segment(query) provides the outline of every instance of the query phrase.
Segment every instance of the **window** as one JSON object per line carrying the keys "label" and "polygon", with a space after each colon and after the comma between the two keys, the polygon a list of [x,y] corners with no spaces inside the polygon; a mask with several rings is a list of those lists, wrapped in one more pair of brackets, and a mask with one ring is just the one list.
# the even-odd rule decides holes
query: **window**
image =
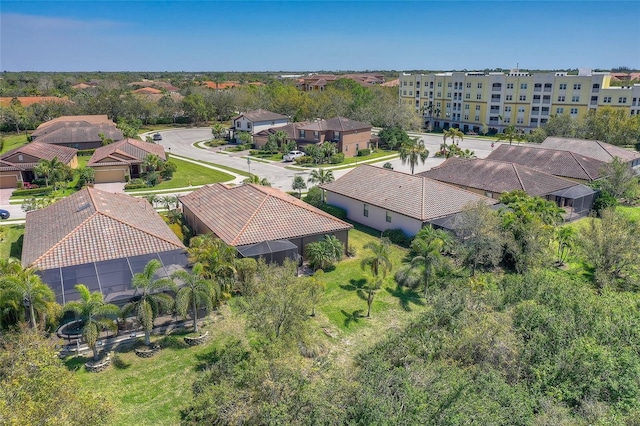
{"label": "window", "polygon": [[442,87],[442,82],[441,81],[437,83],[439,84],[436,86],[441,87]]}
{"label": "window", "polygon": [[518,117],[517,120],[517,124],[522,124],[524,123],[524,119],[522,117]]}
{"label": "window", "polygon": [[464,115],[464,120],[469,120],[469,115],[467,114]]}
{"label": "window", "polygon": [[533,113],[538,113],[539,111],[539,107],[533,107],[532,110]]}
{"label": "window", "polygon": [[618,101],[618,103],[625,103],[627,102],[627,98],[625,97],[620,97]]}
{"label": "window", "polygon": [[405,89],[403,92],[404,97],[405,96],[406,96],[407,93]]}
{"label": "window", "polygon": [[314,131],[314,139],[318,140],[319,138],[319,133],[318,131]]}
{"label": "window", "polygon": [[535,83],[534,86],[534,90],[536,90],[537,88],[538,91],[542,89],[542,84],[540,83]]}
{"label": "window", "polygon": [[466,93],[465,95],[465,99],[470,99],[470,93]]}
{"label": "window", "polygon": [[247,128],[250,129],[252,128],[251,122],[250,124],[248,121],[247,126]]}
{"label": "window", "polygon": [[536,118],[531,118],[531,125],[536,125],[538,123],[538,119]]}
{"label": "window", "polygon": [[507,83],[506,88],[508,89],[512,89],[514,88],[514,84],[512,83]]}
{"label": "window", "polygon": [[480,105],[476,105],[475,108],[476,111],[480,111],[481,107]]}
{"label": "window", "polygon": [[563,95],[559,95],[558,98],[558,102],[564,102],[565,100],[565,96]]}
{"label": "window", "polygon": [[513,97],[512,95],[505,95],[505,100],[508,101],[512,101]]}
{"label": "window", "polygon": [[526,95],[520,95],[519,98],[520,101],[526,101]]}
{"label": "window", "polygon": [[510,113],[512,110],[511,106],[505,106],[505,110],[503,111],[508,112]]}
{"label": "window", "polygon": [[304,130],[300,130],[299,133],[299,137],[301,138],[305,138],[305,132]]}
{"label": "window", "polygon": [[236,124],[236,128],[242,128],[242,123],[241,121],[237,121]]}
{"label": "window", "polygon": [[413,91],[409,91],[409,96],[412,96],[413,95]]}
{"label": "window", "polygon": [[520,89],[525,90],[527,89],[527,83],[521,83],[520,88]]}
{"label": "window", "polygon": [[368,205],[366,204],[364,204],[363,207],[363,215],[364,217],[368,217],[369,215]]}
{"label": "window", "polygon": [[474,121],[480,121],[480,118],[477,114],[474,118]]}
{"label": "window", "polygon": [[451,92],[447,92],[447,96],[446,97],[450,98],[451,96]]}
{"label": "window", "polygon": [[447,87],[450,88],[452,87],[452,83],[450,82],[449,81]]}
{"label": "window", "polygon": [[492,94],[491,98],[492,102],[500,101],[501,95],[499,94]]}
{"label": "window", "polygon": [[441,98],[440,97],[442,96],[442,92],[437,92],[437,97]]}
{"label": "window", "polygon": [[391,215],[389,211],[386,211],[386,222],[390,223],[392,222]]}
{"label": "window", "polygon": [[469,104],[465,104],[465,108],[463,109],[467,110],[471,109],[469,108]]}
{"label": "window", "polygon": [[611,97],[609,96],[603,98],[603,103],[611,103]]}
{"label": "window", "polygon": [[334,140],[339,141],[340,139],[340,132],[338,131],[334,131]]}
{"label": "window", "polygon": [[480,89],[482,88],[482,83],[480,82],[481,83],[477,83],[477,88]]}
{"label": "window", "polygon": [[576,108],[571,108],[570,113],[572,115],[577,115],[578,113],[578,109]]}
{"label": "window", "polygon": [[562,107],[558,107],[556,110],[556,114],[563,114],[564,112],[564,108]]}
{"label": "window", "polygon": [[572,96],[572,102],[579,102],[580,98],[579,96]]}
{"label": "window", "polygon": [[417,81],[416,83],[416,87],[419,88],[420,86],[420,81]]}
{"label": "window", "polygon": [[449,102],[446,103],[446,108],[450,108],[451,107],[451,103]]}
{"label": "window", "polygon": [[505,117],[503,121],[503,122],[508,124],[509,122],[510,124],[510,117]]}
{"label": "window", "polygon": [[409,86],[413,86],[413,82],[411,82],[413,81],[409,82]]}
{"label": "window", "polygon": [[493,193],[488,191],[485,191],[485,196],[491,198],[493,198]]}
{"label": "window", "polygon": [[440,108],[441,107],[441,103],[439,102],[436,103],[437,108]]}
{"label": "window", "polygon": [[518,109],[518,113],[524,113],[525,109],[524,107],[519,107]]}
{"label": "window", "polygon": [[407,82],[405,81],[403,81],[403,86],[407,86]]}
{"label": "window", "polygon": [[471,83],[469,82],[467,82],[466,85],[467,88],[471,88]]}
{"label": "window", "polygon": [[581,84],[576,83],[576,84],[573,85],[573,89],[576,90],[580,90],[581,88]]}
{"label": "window", "polygon": [[482,96],[479,92],[476,97],[477,100],[481,100],[482,98]]}

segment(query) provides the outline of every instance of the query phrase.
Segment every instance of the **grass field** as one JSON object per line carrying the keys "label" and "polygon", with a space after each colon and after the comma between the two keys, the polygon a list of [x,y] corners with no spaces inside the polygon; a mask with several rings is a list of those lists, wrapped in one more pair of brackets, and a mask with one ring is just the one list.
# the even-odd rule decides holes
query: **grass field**
{"label": "grass field", "polygon": [[18,135],[13,134],[5,135],[1,135],[3,142],[3,146],[0,150],[0,154],[19,147],[27,143],[27,137],[26,133]]}
{"label": "grass field", "polygon": [[24,231],[24,225],[5,225],[0,227],[0,258],[5,259],[12,257],[19,259],[21,258],[22,246],[22,242]]}

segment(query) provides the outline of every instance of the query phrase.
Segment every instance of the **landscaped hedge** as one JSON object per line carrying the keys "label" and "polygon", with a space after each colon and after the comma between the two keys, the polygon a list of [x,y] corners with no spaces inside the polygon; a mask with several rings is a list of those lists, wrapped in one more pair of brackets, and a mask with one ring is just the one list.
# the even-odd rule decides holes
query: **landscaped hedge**
{"label": "landscaped hedge", "polygon": [[363,149],[358,150],[357,156],[364,157],[362,156],[367,156],[371,154],[371,149],[367,148]]}
{"label": "landscaped hedge", "polygon": [[95,151],[95,149],[84,149],[82,150],[78,150],[77,153],[78,156],[92,156]]}
{"label": "landscaped hedge", "polygon": [[137,189],[146,188],[150,186],[145,182],[146,183],[136,183],[133,182],[125,184],[124,189]]}
{"label": "landscaped hedge", "polygon": [[347,211],[344,209],[325,203],[322,203],[317,207],[333,216],[338,218],[344,220],[347,218]]}
{"label": "landscaped hedge", "polygon": [[338,164],[343,162],[345,158],[345,154],[343,153],[335,153],[337,154],[333,154],[330,158],[330,164]]}
{"label": "landscaped hedge", "polygon": [[412,239],[400,229],[388,229],[382,232],[382,237],[388,238],[392,243],[400,245],[405,247],[409,247],[411,243]]}
{"label": "landscaped hedge", "polygon": [[53,187],[49,186],[45,187],[41,187],[30,189],[17,189],[13,191],[12,196],[35,196],[48,195],[53,192]]}

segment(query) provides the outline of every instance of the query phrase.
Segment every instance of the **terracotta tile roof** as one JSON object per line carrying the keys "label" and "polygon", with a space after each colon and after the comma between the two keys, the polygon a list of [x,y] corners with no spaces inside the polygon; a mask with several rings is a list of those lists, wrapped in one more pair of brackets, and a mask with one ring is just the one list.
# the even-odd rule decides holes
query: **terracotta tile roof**
{"label": "terracotta tile roof", "polygon": [[182,249],[186,248],[146,200],[122,194],[115,194],[91,188],[85,188],[45,208],[27,213],[22,258],[22,265],[34,265],[41,269],[47,269],[147,254]]}
{"label": "terracotta tile roof", "polygon": [[104,146],[97,148],[87,164],[89,166],[111,165],[118,164],[138,164],[142,163],[148,154],[154,154],[158,156],[163,160],[166,160],[166,154],[163,146],[148,142],[145,142],[135,139],[129,138]]}
{"label": "terracotta tile roof", "polygon": [[480,159],[472,159],[450,158],[440,165],[429,170],[418,174],[419,175],[443,182],[495,193],[502,193],[517,190],[522,190],[533,196],[544,196],[559,190],[575,186],[575,182],[564,178],[555,176],[538,170],[517,164]]}
{"label": "terracotta tile roof", "polygon": [[605,162],[611,162],[615,156],[626,162],[630,162],[634,160],[640,159],[640,152],[629,150],[603,142],[595,140],[588,140],[571,138],[547,137],[541,145],[544,148],[567,151]]}
{"label": "terracotta tile roof", "polygon": [[193,213],[214,233],[229,245],[238,246],[274,240],[297,238],[308,235],[324,234],[352,228],[350,224],[336,218],[294,197],[274,188],[252,185],[230,187],[223,184],[216,184],[203,187],[187,195],[180,197],[180,202]]}
{"label": "terracotta tile roof", "polygon": [[370,130],[372,126],[369,124],[356,121],[346,118],[337,116],[326,120],[315,121],[300,127],[300,130],[321,131],[338,131],[342,132],[358,130]]}
{"label": "terracotta tile roof", "polygon": [[145,87],[132,91],[132,93],[137,94],[162,94],[162,91],[158,89],[151,87]]}
{"label": "terracotta tile roof", "polygon": [[467,204],[479,201],[483,201],[490,205],[498,201],[468,191],[421,176],[408,174],[370,165],[360,165],[335,181],[320,186],[328,191],[338,194],[409,217],[425,222],[429,220],[460,212]]}
{"label": "terracotta tile roof", "polygon": [[[13,167],[13,170],[30,170],[36,165],[39,160],[44,159],[49,161],[56,157],[61,162],[65,164],[69,164],[77,154],[77,149],[43,143],[35,141],[6,152],[0,156],[0,168],[5,167]],[[14,157],[20,154],[36,158],[36,162],[21,162]]]}
{"label": "terracotta tile roof", "polygon": [[399,79],[395,79],[387,82],[382,83],[381,86],[386,87],[395,87],[399,86],[400,82]]}
{"label": "terracotta tile roof", "polygon": [[[34,104],[47,102],[66,103],[73,103],[67,98],[63,98],[52,96],[29,96],[27,97],[17,97],[21,105],[26,107]],[[9,106],[11,102],[14,97],[0,97],[0,106]]]}
{"label": "terracotta tile roof", "polygon": [[237,116],[233,117],[232,120],[236,120],[241,117],[246,117],[249,121],[254,122],[266,121],[275,120],[288,119],[287,116],[262,109],[257,109],[259,110],[255,110],[242,113]]}
{"label": "terracotta tile roof", "polygon": [[587,181],[591,181],[599,178],[601,168],[605,163],[601,161],[581,155],[565,151],[533,147],[502,144],[492,151],[486,159],[504,162],[510,162],[530,167],[557,176]]}

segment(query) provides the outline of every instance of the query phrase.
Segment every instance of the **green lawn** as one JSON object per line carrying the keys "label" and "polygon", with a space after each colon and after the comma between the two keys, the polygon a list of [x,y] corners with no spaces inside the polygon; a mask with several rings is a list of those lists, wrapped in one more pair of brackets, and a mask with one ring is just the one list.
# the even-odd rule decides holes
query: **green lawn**
{"label": "green lawn", "polygon": [[[397,156],[399,152],[391,150],[378,150],[374,152],[367,156],[362,156],[345,158],[345,160],[338,164],[295,164],[296,166],[308,168],[314,168],[335,167],[356,165],[360,163],[377,159],[384,157],[393,155]],[[390,160],[394,158],[396,157],[391,157]]]}
{"label": "green lawn", "polygon": [[619,206],[615,209],[629,219],[636,222],[640,221],[640,207],[636,206],[635,207],[623,206]]}
{"label": "green lawn", "polygon": [[22,242],[24,231],[24,225],[5,225],[0,227],[0,232],[2,236],[0,239],[0,258],[5,259],[12,257],[19,259],[21,258],[22,246]]}
{"label": "green lawn", "polygon": [[177,165],[177,170],[174,174],[171,180],[165,181],[152,188],[145,188],[128,191],[129,192],[134,192],[147,191],[151,189],[156,190],[164,190],[171,189],[229,181],[233,179],[233,176],[217,170],[210,169],[194,163],[178,159],[174,156],[169,160]]}
{"label": "green lawn", "polygon": [[4,143],[2,149],[0,149],[0,154],[19,147],[27,143],[27,136],[24,132],[23,134],[17,135],[14,134],[6,135],[5,134],[1,135]]}

